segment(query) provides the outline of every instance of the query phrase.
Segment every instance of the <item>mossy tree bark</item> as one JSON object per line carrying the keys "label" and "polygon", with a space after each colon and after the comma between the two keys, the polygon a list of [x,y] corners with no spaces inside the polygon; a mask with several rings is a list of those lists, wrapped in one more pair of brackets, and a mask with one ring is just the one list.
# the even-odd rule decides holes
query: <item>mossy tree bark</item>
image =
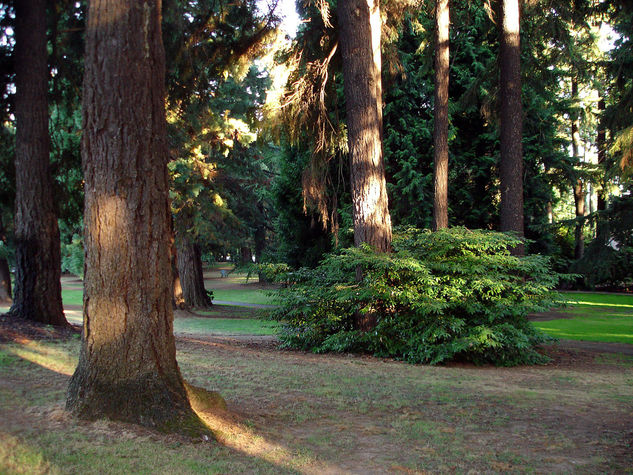
{"label": "mossy tree bark", "polygon": [[449,0],[437,0],[435,13],[436,29],[435,62],[435,93],[434,116],[434,204],[433,213],[433,230],[448,228],[448,162],[449,158],[448,137],[448,101],[449,79]]}
{"label": "mossy tree bark", "polygon": [[379,2],[375,0],[341,0],[338,5],[339,32],[343,66],[344,90],[346,105],[346,115],[351,172],[351,191],[353,207],[354,236],[355,244],[367,243],[380,252],[390,252],[392,233],[386,185],[382,145],[382,97],[381,74],[381,51],[380,47],[381,25]]}
{"label": "mossy tree bark", "polygon": [[[524,236],[523,184],[522,116],[520,54],[520,13],[519,0],[500,0],[499,4],[500,48],[499,57],[500,79],[500,157],[499,170],[501,194],[500,207],[500,231],[512,231],[519,236]],[[524,245],[511,249],[514,255],[524,255]]]}
{"label": "mossy tree bark", "polygon": [[84,131],[82,145],[82,155],[85,180],[85,212],[84,217],[85,267],[84,324],[79,362],[69,384],[67,407],[80,417],[89,419],[106,418],[136,423],[161,430],[199,433],[205,429],[191,408],[176,359],[172,302],[172,274],[170,266],[170,213],[168,202],[167,146],[164,96],[165,63],[160,26],[161,0],[94,0],[90,5],[87,23],[83,108]]}
{"label": "mossy tree bark", "polygon": [[48,104],[47,97],[49,76],[47,62],[46,37],[46,0],[24,0],[16,2],[15,47],[16,94],[15,100],[16,135],[15,167],[16,171],[15,228],[16,250],[14,299],[10,312],[14,316],[51,325],[67,325],[62,306],[60,277],[61,271],[60,239],[52,190],[53,186],[49,163],[50,141],[48,126]]}
{"label": "mossy tree bark", "polygon": [[180,278],[180,284],[182,288],[182,293],[186,306],[194,308],[207,308],[211,306],[212,302],[208,295],[204,285],[204,279],[202,265],[201,253],[198,245],[185,237],[179,236],[177,240],[178,244],[178,270]]}

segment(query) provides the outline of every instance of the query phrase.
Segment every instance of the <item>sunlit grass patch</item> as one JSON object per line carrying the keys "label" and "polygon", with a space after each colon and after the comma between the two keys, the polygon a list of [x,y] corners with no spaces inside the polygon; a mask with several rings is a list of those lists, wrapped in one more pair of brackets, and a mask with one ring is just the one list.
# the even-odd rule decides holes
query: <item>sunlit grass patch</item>
{"label": "sunlit grass patch", "polygon": [[587,316],[577,315],[570,319],[560,319],[534,323],[536,327],[555,337],[562,339],[633,344],[633,316],[627,316],[608,314]]}
{"label": "sunlit grass patch", "polygon": [[75,368],[77,363],[77,356],[76,351],[70,351],[69,345],[73,345],[73,349],[79,343],[75,339],[75,343],[47,343],[39,341],[26,341],[19,344],[18,343],[8,344],[0,347],[0,366],[8,366],[20,359],[25,360],[54,372],[66,375],[71,375]]}
{"label": "sunlit grass patch", "polygon": [[629,309],[633,313],[633,295],[623,294],[591,293],[593,292],[562,292],[565,302],[571,305],[578,306],[591,306],[614,307],[619,307]]}
{"label": "sunlit grass patch", "polygon": [[258,289],[246,288],[244,289],[213,289],[214,300],[227,301],[245,303],[274,305],[275,301],[273,297],[269,295],[267,291]]}
{"label": "sunlit grass patch", "polygon": [[254,319],[228,318],[213,318],[194,317],[190,318],[179,318],[174,321],[174,330],[176,334],[203,334],[210,335],[215,334],[226,335],[237,334],[260,335],[270,335],[274,334],[276,324],[271,322]]}

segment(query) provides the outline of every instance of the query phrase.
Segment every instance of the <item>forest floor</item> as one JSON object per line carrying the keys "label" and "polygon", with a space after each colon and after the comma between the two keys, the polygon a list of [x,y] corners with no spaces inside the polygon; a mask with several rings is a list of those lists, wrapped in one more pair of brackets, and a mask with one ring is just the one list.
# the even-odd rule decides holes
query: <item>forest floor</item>
{"label": "forest floor", "polygon": [[[159,434],[133,425],[105,421],[87,422],[74,419],[64,410],[65,390],[77,361],[80,341],[77,329],[59,332],[49,327],[31,326],[0,318],[0,473],[274,473],[341,474],[406,473],[633,473],[633,357],[620,353],[604,353],[601,348],[572,348],[563,343],[543,348],[553,361],[544,366],[505,368],[452,364],[437,366],[412,365],[387,359],[348,355],[320,355],[279,349],[274,336],[249,334],[250,328],[217,325],[213,331],[192,324],[204,320],[210,324],[244,325],[256,315],[257,309],[217,305],[211,311],[177,314],[177,356],[184,378],[192,384],[220,392],[228,403],[228,412],[201,415],[217,436],[217,441],[196,441],[179,436]],[[230,275],[220,283],[231,289]]]}

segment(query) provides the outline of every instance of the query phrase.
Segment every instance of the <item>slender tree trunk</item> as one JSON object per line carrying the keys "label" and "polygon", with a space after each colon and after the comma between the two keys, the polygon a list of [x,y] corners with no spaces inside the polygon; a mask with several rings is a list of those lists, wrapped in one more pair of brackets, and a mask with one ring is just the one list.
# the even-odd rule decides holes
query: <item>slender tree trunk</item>
{"label": "slender tree trunk", "polygon": [[15,83],[16,87],[15,108],[16,126],[16,150],[15,154],[16,184],[15,236],[16,242],[16,262],[14,302],[9,313],[22,318],[52,325],[67,325],[62,306],[60,277],[61,273],[60,239],[52,191],[53,183],[49,167],[50,139],[48,129],[48,106],[47,102],[48,78],[46,39],[46,0],[23,0],[15,3],[16,13]]}
{"label": "slender tree trunk", "polygon": [[[598,150],[598,165],[601,169],[604,167],[606,155],[606,134],[604,126],[602,123],[602,116],[606,107],[604,98],[600,98],[598,104],[598,108],[600,116],[600,121],[597,136],[596,143]],[[604,171],[601,170],[603,174],[601,178],[600,188],[598,192],[597,201],[597,210],[602,211],[606,210],[607,192],[607,183],[604,177]]]}
{"label": "slender tree trunk", "polygon": [[175,242],[175,238],[173,232],[173,218],[172,223],[170,237],[170,262],[172,274],[172,304],[174,309],[185,309],[187,306],[183,293],[178,266],[178,254]]}
{"label": "slender tree trunk", "polygon": [[178,267],[185,304],[190,307],[197,308],[207,308],[211,306],[212,302],[208,295],[204,285],[204,279],[202,265],[201,254],[198,246],[192,241],[183,238],[178,240]]}
{"label": "slender tree trunk", "polygon": [[[500,0],[500,56],[499,60],[500,74],[500,160],[499,169],[501,193],[500,212],[500,231],[512,231],[522,237],[524,233],[523,188],[522,116],[520,55],[520,13],[518,0]],[[523,245],[512,250],[514,255],[523,255],[525,251]]]}
{"label": "slender tree trunk", "polygon": [[433,229],[436,230],[448,227],[448,161],[449,157],[448,140],[448,100],[449,78],[449,24],[450,20],[449,9],[449,0],[437,0],[435,13],[436,23],[435,70],[434,143],[434,192]]}
{"label": "slender tree trunk", "polygon": [[85,238],[84,323],[79,364],[69,384],[67,407],[80,417],[89,419],[106,418],[131,422],[168,431],[184,430],[193,434],[205,430],[190,406],[176,359],[173,330],[172,281],[169,251],[170,221],[164,88],[165,67],[160,25],[161,0],[93,0],[90,5],[86,31],[82,153],[85,182],[85,205],[84,224]]}
{"label": "slender tree trunk", "polygon": [[367,243],[380,252],[390,252],[392,238],[391,219],[389,214],[382,146],[382,110],[381,55],[380,45],[381,25],[379,5],[378,0],[341,0],[338,5],[339,31],[343,65],[344,90],[345,96],[349,151],[351,163],[351,191],[353,207],[354,236],[355,244]]}
{"label": "slender tree trunk", "polygon": [[[584,253],[584,245],[583,224],[581,220],[585,215],[585,197],[584,184],[581,178],[577,178],[573,185],[573,189],[575,208],[575,213],[578,220],[575,226],[575,248],[574,255],[575,259],[579,259],[583,257]],[[577,113],[572,118],[571,128],[572,140],[572,152],[574,159],[580,162],[580,157],[579,152],[580,148],[579,117]],[[572,78],[572,97],[576,102],[578,99],[578,85],[576,80]]]}
{"label": "slender tree trunk", "polygon": [[[0,303],[8,304],[12,303],[11,281],[11,277],[10,270],[8,262],[6,258],[0,258]],[[1,216],[0,218],[0,243],[6,244],[6,237],[4,228]]]}
{"label": "slender tree trunk", "polygon": [[252,264],[252,252],[249,246],[242,246],[240,249],[240,256],[241,264],[244,265],[248,265]]}

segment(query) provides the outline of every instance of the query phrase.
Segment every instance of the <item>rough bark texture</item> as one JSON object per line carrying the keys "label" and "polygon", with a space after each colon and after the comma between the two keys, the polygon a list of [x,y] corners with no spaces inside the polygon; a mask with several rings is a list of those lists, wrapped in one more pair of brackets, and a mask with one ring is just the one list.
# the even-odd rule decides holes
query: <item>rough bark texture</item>
{"label": "rough bark texture", "polygon": [[448,227],[448,162],[449,158],[448,139],[448,101],[449,79],[449,0],[437,0],[435,13],[436,21],[435,70],[434,138],[434,192],[433,229],[436,230]]}
{"label": "rough bark texture", "polygon": [[[520,67],[520,16],[518,0],[500,0],[500,14],[499,18],[500,34],[500,50],[499,54],[500,82],[500,159],[499,169],[501,193],[500,208],[500,231],[512,231],[520,236],[524,236],[523,187],[522,122],[521,84]],[[524,246],[517,246],[512,253],[516,255],[524,255]]]}
{"label": "rough bark texture", "polygon": [[376,0],[341,0],[338,5],[339,33],[343,64],[344,90],[345,95],[349,150],[351,165],[351,191],[353,207],[354,235],[355,244],[367,243],[379,251],[386,252],[390,251],[392,235],[382,150],[382,115],[381,56],[380,45],[381,25],[379,5]]}
{"label": "rough bark texture", "polygon": [[84,217],[85,267],[84,324],[79,364],[69,384],[67,407],[79,416],[87,419],[106,418],[136,423],[166,431],[186,431],[198,434],[204,426],[191,409],[176,359],[173,330],[172,283],[169,250],[170,228],[168,198],[167,150],[164,99],[165,66],[160,27],[160,0],[94,0],[90,5],[86,33],[86,51],[83,106],[84,129],[82,155],[85,180],[85,212]]}
{"label": "rough bark texture", "polygon": [[16,149],[15,156],[16,182],[15,237],[16,241],[15,284],[14,298],[10,313],[19,317],[51,325],[67,325],[62,306],[60,277],[61,273],[60,241],[52,190],[52,179],[49,167],[50,139],[48,129],[48,107],[47,102],[48,80],[46,41],[46,0],[24,0],[15,3],[16,12],[15,85]]}
{"label": "rough bark texture", "polygon": [[194,243],[184,238],[178,240],[178,270],[180,277],[180,282],[185,303],[187,306],[195,308],[205,308],[210,307],[212,303],[205,288],[204,283],[201,255],[199,247]]}

